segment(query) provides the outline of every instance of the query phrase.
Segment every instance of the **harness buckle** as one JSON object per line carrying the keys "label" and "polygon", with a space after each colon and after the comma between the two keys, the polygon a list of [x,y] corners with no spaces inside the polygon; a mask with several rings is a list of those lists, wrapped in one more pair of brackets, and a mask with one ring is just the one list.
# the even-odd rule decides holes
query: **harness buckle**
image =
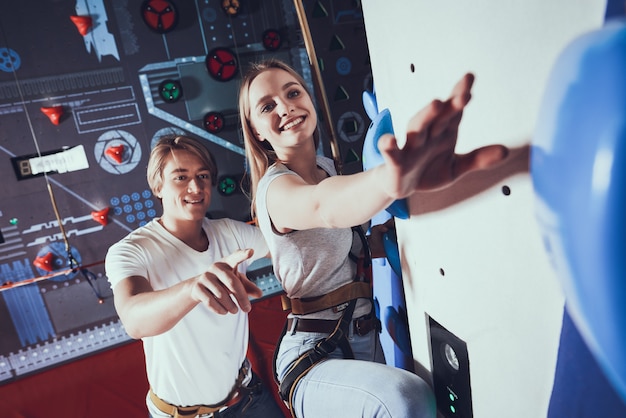
{"label": "harness buckle", "polygon": [[333,307],[332,306],[332,311],[335,313],[341,312],[347,308],[349,304],[349,302],[345,302],[341,304]]}

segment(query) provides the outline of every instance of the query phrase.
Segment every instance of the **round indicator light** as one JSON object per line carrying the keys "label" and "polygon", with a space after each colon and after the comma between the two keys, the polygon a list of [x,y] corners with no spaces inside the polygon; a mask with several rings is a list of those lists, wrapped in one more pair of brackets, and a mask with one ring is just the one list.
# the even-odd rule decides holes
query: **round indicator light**
{"label": "round indicator light", "polygon": [[237,189],[237,182],[233,177],[229,176],[223,176],[218,182],[218,191],[223,195],[228,196],[234,194]]}
{"label": "round indicator light", "polygon": [[264,48],[270,51],[275,51],[279,49],[282,43],[282,40],[280,34],[277,30],[269,29],[263,32],[262,41]]}
{"label": "round indicator light", "polygon": [[178,13],[176,8],[172,2],[167,0],[145,0],[141,7],[141,15],[146,25],[155,32],[162,34],[166,33],[174,29],[178,20]]}
{"label": "round indicator light", "polygon": [[178,101],[182,96],[182,88],[181,83],[175,80],[167,79],[160,83],[159,88],[159,95],[164,101],[168,103],[172,103]]}
{"label": "round indicator light", "polygon": [[206,130],[212,133],[217,133],[221,131],[225,125],[225,121],[224,117],[221,113],[217,112],[208,112],[204,118],[204,126]]}
{"label": "round indicator light", "polygon": [[240,3],[239,0],[222,0],[221,4],[224,11],[228,16],[236,16],[239,12],[240,7]]}
{"label": "round indicator light", "polygon": [[228,81],[236,76],[238,67],[235,55],[230,49],[218,47],[212,50],[206,55],[205,64],[210,76],[219,81]]}

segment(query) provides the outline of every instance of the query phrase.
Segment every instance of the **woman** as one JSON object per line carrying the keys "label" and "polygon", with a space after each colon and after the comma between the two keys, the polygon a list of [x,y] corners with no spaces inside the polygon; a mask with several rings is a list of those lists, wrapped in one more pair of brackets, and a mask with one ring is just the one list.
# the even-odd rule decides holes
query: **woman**
{"label": "woman", "polygon": [[[469,74],[461,78],[447,102],[433,101],[410,121],[406,144],[401,150],[391,134],[379,139],[379,147],[385,163],[367,171],[351,175],[337,176],[331,159],[318,155],[317,113],[302,76],[277,59],[254,64],[241,82],[239,103],[246,153],[250,166],[252,209],[270,249],[276,274],[293,305],[296,301],[299,312],[292,310],[285,335],[281,339],[276,360],[276,370],[282,393],[294,416],[311,418],[335,416],[350,417],[434,417],[436,413],[434,397],[428,384],[412,373],[386,365],[375,326],[367,325],[373,322],[371,296],[355,291],[356,266],[351,257],[353,238],[352,226],[364,224],[395,200],[407,197],[416,191],[445,187],[466,172],[491,165],[505,156],[506,148],[499,146],[486,147],[463,157],[454,154],[457,132],[463,109],[469,100],[473,77]],[[349,347],[332,351],[322,344],[333,332],[343,313],[353,309],[347,320]],[[320,306],[313,302],[331,298],[336,304]]]}

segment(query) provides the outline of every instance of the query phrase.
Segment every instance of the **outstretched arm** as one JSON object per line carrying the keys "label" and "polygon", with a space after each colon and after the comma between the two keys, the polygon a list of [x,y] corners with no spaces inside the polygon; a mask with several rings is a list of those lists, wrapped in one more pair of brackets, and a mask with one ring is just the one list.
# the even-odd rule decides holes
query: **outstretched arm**
{"label": "outstretched arm", "polygon": [[117,284],[114,289],[114,301],[117,312],[129,336],[136,339],[160,334],[170,329],[197,305],[202,303],[211,310],[219,314],[235,313],[240,309],[247,313],[251,308],[249,297],[260,297],[263,292],[236,269],[238,265],[252,256],[253,250],[240,250],[209,266],[206,272],[166,289],[154,291],[146,278],[136,276],[128,277]]}
{"label": "outstretched arm", "polygon": [[488,168],[503,160],[507,154],[507,148],[500,145],[487,146],[464,155],[455,154],[455,149],[463,111],[471,98],[471,89],[474,79],[473,74],[466,74],[455,86],[447,101],[434,100],[415,115],[408,124],[406,144],[400,149],[394,135],[385,135],[379,139],[378,146],[385,163],[361,173],[331,177],[315,185],[308,185],[296,176],[281,176],[272,183],[268,191],[268,208],[275,226],[282,232],[292,229],[308,229],[318,227],[346,227],[367,222],[377,213],[389,206],[395,200],[405,198],[417,191],[441,189],[449,186],[460,177],[469,172]]}

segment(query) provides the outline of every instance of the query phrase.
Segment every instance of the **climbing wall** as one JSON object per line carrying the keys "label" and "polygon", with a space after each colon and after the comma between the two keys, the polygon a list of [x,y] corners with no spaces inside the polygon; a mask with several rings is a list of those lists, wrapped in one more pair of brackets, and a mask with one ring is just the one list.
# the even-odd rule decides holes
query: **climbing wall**
{"label": "climbing wall", "polygon": [[512,149],[506,162],[494,170],[465,177],[448,190],[415,195],[408,201],[409,219],[397,220],[399,245],[412,348],[417,371],[433,382],[440,414],[446,417],[546,417],[554,377],[564,305],[563,291],[548,258],[534,212],[534,198],[529,171],[529,148],[546,80],[557,55],[575,36],[604,24],[605,1],[505,2],[400,1],[392,4],[369,0],[362,2],[379,109],[389,108],[397,136],[403,138],[409,118],[432,98],[446,98],[455,82],[468,70],[476,75],[472,98],[461,123],[457,152],[464,153],[486,144],[501,143]]}

